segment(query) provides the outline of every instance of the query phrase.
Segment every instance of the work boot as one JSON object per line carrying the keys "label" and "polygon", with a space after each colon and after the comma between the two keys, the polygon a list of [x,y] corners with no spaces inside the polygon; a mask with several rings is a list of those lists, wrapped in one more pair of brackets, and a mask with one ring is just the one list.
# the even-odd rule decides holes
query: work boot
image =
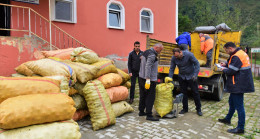
{"label": "work boot", "polygon": [[159,119],[155,117],[151,116],[147,116],[146,119],[146,120],[155,121],[159,121]]}
{"label": "work boot", "polygon": [[197,111],[197,113],[200,117],[201,116],[204,114],[200,111]]}
{"label": "work boot", "polygon": [[219,122],[229,125],[231,124],[231,121],[226,120],[228,119],[222,118],[224,119],[218,119]]}
{"label": "work boot", "polygon": [[183,109],[179,112],[179,114],[183,114],[189,112]]}
{"label": "work boot", "polygon": [[236,128],[232,129],[228,129],[227,132],[235,134],[243,134],[244,133],[244,129],[241,129]]}

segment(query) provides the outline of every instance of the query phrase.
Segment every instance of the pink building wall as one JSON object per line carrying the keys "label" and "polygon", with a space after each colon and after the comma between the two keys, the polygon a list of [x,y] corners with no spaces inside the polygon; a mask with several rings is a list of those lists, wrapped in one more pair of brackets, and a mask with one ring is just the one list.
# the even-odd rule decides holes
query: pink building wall
{"label": "pink building wall", "polygon": [[[162,1],[156,0],[117,0],[122,3],[125,9],[125,30],[111,29],[107,28],[107,4],[110,0],[77,0],[77,23],[69,23],[57,22],[53,21],[55,24],[83,43],[89,48],[97,52],[100,56],[104,56],[112,54],[116,54],[120,56],[128,56],[128,54],[133,48],[133,43],[136,41],[140,41],[142,50],[145,50],[146,46],[146,35],[150,35],[150,37],[169,42],[174,42],[176,37],[176,0],[166,0]],[[154,33],[151,34],[147,33],[140,33],[140,10],[143,8],[148,8],[152,10],[154,18]],[[32,8],[48,19],[49,19],[49,4],[47,0],[41,0],[39,5],[11,1],[11,4],[24,6]],[[17,17],[12,20],[16,22]]]}

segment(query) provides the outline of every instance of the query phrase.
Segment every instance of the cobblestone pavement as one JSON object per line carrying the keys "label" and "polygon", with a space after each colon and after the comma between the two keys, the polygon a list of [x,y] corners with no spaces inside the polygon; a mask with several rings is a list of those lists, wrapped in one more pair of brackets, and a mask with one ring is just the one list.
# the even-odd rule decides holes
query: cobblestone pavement
{"label": "cobblestone pavement", "polygon": [[[229,94],[225,94],[223,100],[219,102],[210,100],[202,99],[202,111],[204,115],[200,118],[196,113],[194,102],[192,99],[189,99],[189,112],[184,115],[179,114],[179,118],[169,119],[161,119],[157,122],[148,121],[143,117],[138,117],[138,97],[132,105],[135,110],[134,112],[126,114],[116,119],[116,124],[97,131],[92,131],[90,120],[83,119],[77,123],[79,123],[82,135],[82,139],[111,138],[116,139],[145,138],[160,139],[158,138],[166,139],[170,139],[175,138],[179,139],[186,138],[212,138],[221,139],[236,138],[234,139],[243,138],[251,138],[260,139],[260,82],[255,80],[255,86],[256,92],[254,93],[246,94],[244,99],[246,112],[246,133],[243,135],[234,135],[226,132],[227,129],[236,127],[238,119],[236,112],[231,121],[232,125],[230,126],[217,122],[217,118],[223,118],[227,114],[228,110],[228,100]],[[179,105],[180,110],[183,105]]]}

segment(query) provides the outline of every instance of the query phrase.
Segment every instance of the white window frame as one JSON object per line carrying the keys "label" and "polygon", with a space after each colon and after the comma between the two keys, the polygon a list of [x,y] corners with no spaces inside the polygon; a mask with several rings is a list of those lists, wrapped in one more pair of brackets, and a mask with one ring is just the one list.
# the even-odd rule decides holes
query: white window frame
{"label": "white window frame", "polygon": [[[154,18],[152,10],[148,8],[143,8],[140,10],[140,18],[139,22],[140,28],[140,32],[147,33],[154,33]],[[145,11],[149,13],[150,15],[150,31],[143,31],[142,28],[142,14],[141,14],[144,10]]]}
{"label": "white window frame", "polygon": [[[107,4],[107,28],[116,29],[120,29],[124,30],[125,28],[125,9],[121,2],[113,0],[110,0]],[[120,8],[120,22],[119,27],[114,26],[110,26],[109,23],[109,8],[110,4],[114,4],[119,6]]]}
{"label": "white window frame", "polygon": [[39,0],[12,0],[15,1],[27,3],[35,4],[39,4]]}
{"label": "white window frame", "polygon": [[72,4],[72,19],[71,21],[67,20],[56,19],[55,14],[56,16],[55,11],[55,2],[56,0],[51,0],[51,17],[52,21],[55,21],[69,23],[77,23],[77,0],[57,0],[59,1],[71,2]]}

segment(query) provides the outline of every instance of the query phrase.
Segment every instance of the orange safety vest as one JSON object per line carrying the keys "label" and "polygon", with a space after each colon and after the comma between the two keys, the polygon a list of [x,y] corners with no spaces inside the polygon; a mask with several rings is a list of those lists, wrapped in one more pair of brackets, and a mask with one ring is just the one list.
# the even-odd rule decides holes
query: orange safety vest
{"label": "orange safety vest", "polygon": [[205,53],[206,55],[208,51],[213,48],[214,41],[208,34],[204,34],[204,36],[202,36],[200,40],[201,44],[201,51]]}
{"label": "orange safety vest", "polygon": [[[234,55],[231,56],[229,60],[228,67],[231,65],[229,65],[231,62],[231,60],[233,56],[237,56],[240,60],[242,63],[242,65],[240,69],[238,70],[244,70],[252,68],[251,67],[249,57],[243,50],[241,50],[237,51]],[[234,75],[232,76],[233,84],[235,84]]]}

